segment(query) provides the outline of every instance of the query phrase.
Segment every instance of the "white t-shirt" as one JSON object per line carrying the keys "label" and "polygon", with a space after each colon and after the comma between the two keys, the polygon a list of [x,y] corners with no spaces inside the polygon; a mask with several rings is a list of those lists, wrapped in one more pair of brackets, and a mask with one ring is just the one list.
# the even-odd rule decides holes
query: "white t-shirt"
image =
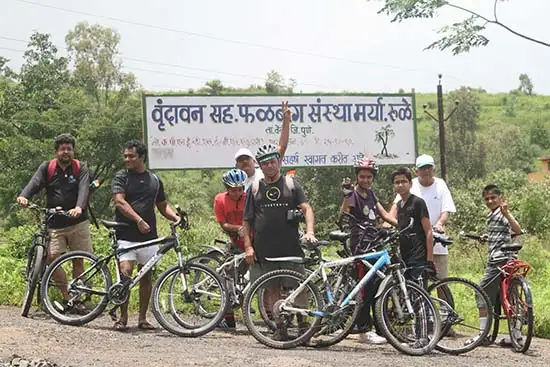
{"label": "white t-shirt", "polygon": [[[456,210],[451,194],[445,181],[440,178],[434,178],[434,183],[427,187],[421,185],[417,177],[412,180],[411,193],[423,199],[426,203],[428,210],[431,225],[434,226],[438,221],[442,213],[445,212],[454,213]],[[448,254],[448,248],[436,243],[434,247],[434,254],[443,255]],[[398,194],[394,202],[398,202],[401,198]]]}
{"label": "white t-shirt", "polygon": [[254,175],[250,176],[248,176],[246,181],[245,182],[245,192],[251,184],[256,180],[258,181],[263,178],[264,178],[264,175],[262,171],[258,166],[257,168],[256,166]]}

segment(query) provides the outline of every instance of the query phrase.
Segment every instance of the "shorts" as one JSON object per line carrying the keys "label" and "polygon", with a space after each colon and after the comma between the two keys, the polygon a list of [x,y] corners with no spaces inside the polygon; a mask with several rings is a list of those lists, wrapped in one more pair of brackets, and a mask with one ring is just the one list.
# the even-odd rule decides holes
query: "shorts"
{"label": "shorts", "polygon": [[[140,265],[146,264],[156,253],[159,247],[155,244],[150,246],[137,249],[129,251],[119,255],[119,261],[130,261],[135,262]],[[124,240],[118,240],[117,243],[118,249],[122,249],[127,248],[141,242],[132,242]]]}
{"label": "shorts", "polygon": [[434,263],[436,267],[438,277],[441,279],[448,277],[448,255],[446,254],[434,254]]}
{"label": "shorts", "polygon": [[290,262],[272,262],[264,261],[262,262],[255,262],[250,268],[250,282],[251,284],[263,275],[267,273],[275,270],[286,269],[295,271],[301,274],[305,274],[305,268],[303,264],[301,264]]}
{"label": "shorts", "polygon": [[[494,305],[499,295],[500,288],[500,284],[503,277],[500,271],[496,265],[487,265],[485,269],[485,273],[483,278],[480,282],[480,287],[485,291],[489,298],[492,304]],[[478,307],[483,306],[479,301],[478,303]],[[501,266],[507,262],[505,262],[497,265]]]}
{"label": "shorts", "polygon": [[89,221],[86,220],[74,225],[62,228],[53,228],[49,229],[50,240],[49,247],[49,253],[52,255],[60,255],[70,250],[74,251],[78,250],[92,253],[93,251],[92,243],[89,225]]}

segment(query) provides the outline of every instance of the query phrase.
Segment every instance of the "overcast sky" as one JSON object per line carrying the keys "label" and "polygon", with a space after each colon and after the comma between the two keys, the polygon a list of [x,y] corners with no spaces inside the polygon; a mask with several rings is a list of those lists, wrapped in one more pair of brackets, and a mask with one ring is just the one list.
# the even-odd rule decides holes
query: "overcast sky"
{"label": "overcast sky", "polygon": [[[491,41],[489,45],[460,56],[452,56],[449,52],[423,51],[424,47],[437,39],[436,31],[440,26],[464,19],[464,13],[450,9],[443,12],[435,19],[410,20],[399,24],[390,22],[390,17],[376,13],[382,2],[361,0],[155,0],[105,0],[83,1],[53,0],[3,0],[0,15],[0,55],[11,59],[10,67],[20,67],[25,43],[15,40],[27,40],[33,31],[50,33],[60,49],[64,49],[64,36],[77,22],[85,21],[115,28],[121,35],[120,49],[126,70],[134,73],[143,87],[150,90],[183,90],[202,87],[207,80],[220,79],[226,86],[245,87],[253,83],[263,83],[266,73],[272,69],[298,81],[297,91],[310,92],[320,91],[395,92],[400,88],[423,92],[434,91],[438,73],[443,73],[446,91],[464,85],[484,88],[491,92],[507,92],[519,85],[518,75],[526,72],[533,81],[536,94],[550,94],[550,49],[519,38],[498,27],[490,26],[486,34]],[[510,27],[536,38],[549,42],[550,0],[512,0],[499,4],[499,19]],[[456,0],[457,4],[470,6],[488,16],[492,14],[492,0]]]}

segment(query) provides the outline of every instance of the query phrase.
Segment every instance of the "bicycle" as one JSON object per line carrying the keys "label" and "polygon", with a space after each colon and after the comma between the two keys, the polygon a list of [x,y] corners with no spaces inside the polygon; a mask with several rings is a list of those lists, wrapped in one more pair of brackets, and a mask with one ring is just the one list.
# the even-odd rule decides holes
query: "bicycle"
{"label": "bicycle", "polygon": [[[285,349],[293,348],[306,343],[319,329],[322,319],[334,319],[338,324],[342,316],[347,318],[349,314],[356,318],[362,305],[360,290],[382,269],[386,270],[387,274],[377,292],[375,319],[391,345],[398,350],[408,355],[423,355],[434,349],[440,335],[440,319],[436,316],[436,309],[430,297],[418,284],[405,280],[401,267],[401,260],[398,254],[397,239],[412,227],[412,220],[404,230],[379,231],[378,251],[358,255],[335,261],[321,262],[317,270],[308,276],[289,270],[276,270],[263,275],[252,284],[244,299],[243,312],[245,324],[254,337],[261,343],[272,348]],[[291,316],[313,317],[313,322],[302,328],[298,324],[298,334],[292,338],[286,333],[279,334],[281,340],[274,340],[256,329],[251,316],[252,299],[256,291],[268,286],[278,284],[281,289],[281,296],[273,305],[273,314],[283,324]],[[335,297],[336,292],[332,290],[327,280],[326,268],[339,268],[354,263],[359,260],[371,268],[345,297]],[[322,277],[328,305],[324,302],[314,281],[318,277]],[[304,308],[303,303],[308,302],[311,295],[314,309]],[[350,332],[354,322],[350,322],[343,332],[344,337]],[[373,266],[368,265],[368,260],[377,260]],[[400,326],[405,326],[401,333],[395,329]],[[434,327],[428,331],[428,319]],[[290,278],[285,282],[279,279],[284,277]],[[302,258],[297,258],[295,262],[303,262]],[[417,320],[419,315],[424,321]],[[386,249],[390,244],[391,250]]]}
{"label": "bicycle", "polygon": [[[439,312],[442,326],[441,337],[436,346],[436,350],[446,353],[456,355],[468,352],[481,345],[490,332],[492,321],[492,314],[489,313],[486,325],[482,330],[479,325],[479,315],[477,311],[479,307],[492,308],[490,299],[480,286],[467,279],[456,277],[439,278],[432,268],[427,268],[425,274],[429,284],[427,291],[431,296]],[[454,242],[451,238],[441,233],[433,232],[434,244],[439,243],[446,248]],[[471,331],[474,335],[467,335]]]}
{"label": "bicycle", "polygon": [[[502,319],[507,319],[510,338],[514,351],[524,353],[529,349],[533,334],[534,320],[532,295],[530,287],[526,279],[525,279],[531,267],[528,263],[522,261],[517,258],[519,252],[522,248],[522,245],[518,243],[504,244],[500,249],[503,253],[502,257],[494,260],[496,264],[501,264],[498,268],[500,273],[491,280],[494,281],[499,277],[503,277],[500,281],[500,291],[493,309],[494,317],[492,334],[489,337],[489,342],[494,344],[499,332],[499,321]],[[462,232],[459,235],[464,238],[473,239],[483,243],[487,241],[487,235],[469,234]],[[520,329],[525,325],[528,327],[524,334]],[[513,238],[520,234],[513,234]]]}
{"label": "bicycle", "polygon": [[[183,261],[177,229],[184,231],[189,230],[189,222],[186,213],[176,206],[180,220],[170,224],[171,235],[140,243],[122,249],[117,247],[116,228],[128,227],[128,224],[101,220],[102,224],[109,229],[109,234],[112,239],[111,251],[107,256],[101,257],[82,251],[70,252],[60,257],[53,262],[45,273],[41,288],[44,306],[53,319],[63,324],[74,325],[83,325],[97,318],[105,309],[109,303],[115,304],[109,313],[112,315],[117,308],[128,300],[130,291],[148,271],[158,264],[167,252],[174,249],[177,259],[177,264],[170,267],[160,275],[152,290],[152,313],[161,326],[175,335],[187,337],[194,337],[203,335],[214,329],[224,315],[228,302],[224,286],[224,282],[216,272],[207,266]],[[132,279],[121,275],[118,260],[121,254],[137,249],[154,245],[161,245],[155,254]],[[62,285],[66,292],[61,302],[54,299],[48,291],[48,286],[55,283],[53,276],[54,272],[77,258],[90,263],[81,274],[74,274],[74,279]],[[201,316],[210,305],[213,309],[213,316],[209,318],[206,323],[198,325],[183,319],[178,312],[188,312]],[[112,285],[112,276],[108,267],[113,257],[115,260],[116,282]],[[168,284],[168,300],[160,300],[161,288]],[[85,305],[86,313],[74,313],[73,307],[80,303]],[[98,304],[90,309],[89,304],[93,297],[97,297]],[[197,284],[204,284],[203,278],[207,280],[208,289],[201,289]],[[178,279],[182,281],[181,289],[175,289],[175,283]],[[162,312],[167,311],[174,323]],[[189,274],[192,279],[187,280]]]}
{"label": "bicycle", "polygon": [[[35,210],[43,214],[42,219],[37,232],[33,233],[33,237],[32,244],[27,253],[27,263],[24,272],[24,277],[26,281],[26,289],[22,307],[21,316],[27,317],[31,306],[35,291],[46,269],[46,262],[49,249],[50,237],[49,228],[51,221],[58,215],[67,216],[68,212],[64,211],[60,208],[43,208],[35,204],[31,203],[27,207],[28,209]],[[38,288],[37,297],[37,302],[40,306],[40,288]]]}

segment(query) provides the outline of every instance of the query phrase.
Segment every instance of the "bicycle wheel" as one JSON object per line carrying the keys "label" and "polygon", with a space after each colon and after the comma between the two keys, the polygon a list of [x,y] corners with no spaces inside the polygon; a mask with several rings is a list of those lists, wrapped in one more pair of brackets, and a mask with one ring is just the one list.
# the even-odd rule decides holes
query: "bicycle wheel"
{"label": "bicycle wheel", "polygon": [[[333,293],[335,301],[333,305],[326,306],[324,310],[330,314],[322,318],[320,327],[313,335],[306,345],[315,348],[325,348],[334,345],[338,343],[347,337],[353,328],[363,306],[362,292],[358,292],[355,298],[345,309],[334,312],[343,301],[356,285],[356,278],[351,267],[345,265],[337,274],[333,273],[329,273],[327,277]],[[325,285],[321,278],[315,282],[318,289],[324,289]],[[325,304],[329,305],[330,303],[326,296],[326,292],[322,292]]]}
{"label": "bicycle wheel", "polygon": [[40,245],[33,245],[34,249],[32,250],[32,254],[29,255],[33,257],[28,261],[26,272],[26,287],[25,294],[22,307],[21,316],[27,317],[32,303],[36,287],[43,269],[44,265],[44,248]]}
{"label": "bicycle wheel", "polygon": [[[182,270],[178,264],[166,270],[159,278],[153,288],[152,311],[159,324],[173,334],[184,337],[196,337],[204,335],[214,329],[222,319],[229,306],[229,298],[222,279],[219,274],[209,267],[195,263],[186,263]],[[168,290],[162,290],[166,284]],[[191,319],[185,319],[189,315]]]}
{"label": "bicycle wheel", "polygon": [[484,342],[491,330],[493,315],[488,311],[487,322],[482,330],[480,324],[479,308],[487,310],[491,310],[491,303],[487,295],[477,284],[465,279],[454,277],[449,277],[440,280],[432,284],[428,288],[428,292],[432,298],[440,316],[441,322],[441,338],[436,346],[436,350],[446,353],[455,355],[469,352]]}
{"label": "bicycle wheel", "polygon": [[494,313],[493,314],[493,326],[491,334],[488,336],[488,340],[491,344],[495,342],[498,336],[499,332],[500,321],[501,315],[501,310],[500,295],[498,295],[495,303],[493,306]]}
{"label": "bicycle wheel", "polygon": [[[512,313],[507,315],[510,338],[515,352],[525,353],[529,348],[533,334],[533,325],[534,321],[532,297],[530,288],[526,280],[522,277],[517,276],[512,279],[508,292],[508,298]],[[527,328],[523,329],[524,325]]]}
{"label": "bicycle wheel", "polygon": [[[112,284],[112,277],[106,265],[99,257],[84,251],[71,251],[59,257],[52,262],[44,274],[41,284],[42,303],[45,311],[55,320],[62,324],[79,326],[87,323],[98,317],[108,305],[109,299],[108,295]],[[81,268],[83,272],[79,273]]]}
{"label": "bicycle wheel", "polygon": [[[254,282],[246,293],[243,303],[243,318],[246,326],[256,340],[269,347],[279,349],[287,349],[294,348],[308,341],[318,328],[321,321],[320,317],[315,316],[310,321],[307,316],[288,309],[290,307],[295,307],[310,310],[307,314],[312,315],[319,310],[323,310],[323,302],[322,298],[313,282],[307,282],[303,291],[291,302],[288,297],[299,285],[304,283],[307,278],[300,273],[290,270],[276,270],[263,275]],[[252,308],[261,292],[261,297],[269,297],[270,310],[272,310],[273,320],[278,326],[275,331],[266,323],[259,323],[254,319],[255,315]],[[263,298],[257,301],[265,304]]]}
{"label": "bicycle wheel", "polygon": [[[440,338],[441,326],[440,317],[432,300],[425,290],[413,282],[407,281],[405,285],[406,293],[402,292],[401,284],[393,283],[383,290],[375,305],[375,319],[388,342],[396,349],[405,354],[417,356],[427,354],[433,350]],[[408,310],[406,305],[409,300],[412,307],[412,315]]]}

